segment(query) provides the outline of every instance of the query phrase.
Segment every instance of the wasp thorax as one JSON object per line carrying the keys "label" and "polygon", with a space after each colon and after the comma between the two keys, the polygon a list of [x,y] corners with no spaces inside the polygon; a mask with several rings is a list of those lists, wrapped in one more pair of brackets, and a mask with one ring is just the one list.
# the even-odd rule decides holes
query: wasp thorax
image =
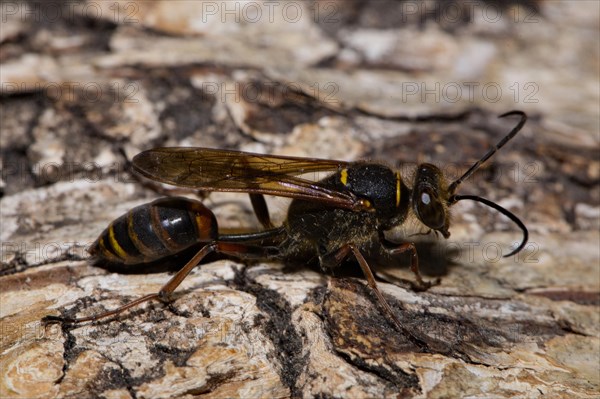
{"label": "wasp thorax", "polygon": [[448,232],[449,220],[447,205],[448,200],[447,183],[440,169],[433,164],[420,164],[417,170],[413,188],[412,199],[413,210],[421,222],[431,229],[441,232],[444,237],[449,237],[450,233]]}

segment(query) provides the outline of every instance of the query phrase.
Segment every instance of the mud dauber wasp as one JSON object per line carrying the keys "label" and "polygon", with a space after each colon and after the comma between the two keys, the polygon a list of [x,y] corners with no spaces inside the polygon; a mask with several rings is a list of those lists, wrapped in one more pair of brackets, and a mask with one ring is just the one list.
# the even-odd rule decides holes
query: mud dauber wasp
{"label": "mud dauber wasp", "polygon": [[[394,255],[407,252],[411,254],[411,267],[419,287],[425,289],[436,283],[424,281],[419,273],[417,252],[413,242],[393,243],[385,239],[384,232],[401,225],[412,215],[430,230],[449,238],[449,208],[462,199],[483,203],[511,219],[523,232],[522,242],[507,257],[517,253],[525,247],[528,239],[528,229],[515,215],[497,204],[479,196],[456,194],[457,188],[497,151],[518,133],[527,121],[526,113],[513,110],[499,117],[521,116],[516,126],[458,179],[449,184],[439,168],[427,163],[418,165],[412,187],[407,186],[400,173],[380,163],[361,161],[355,162],[268,155],[203,148],[157,148],[142,152],[133,158],[132,165],[137,173],[151,180],[193,190],[244,192],[249,193],[254,211],[264,231],[236,234],[220,234],[214,214],[202,202],[180,197],[166,197],[137,207],[113,221],[89,249],[94,260],[123,266],[142,265],[168,257],[198,244],[205,244],[158,292],[144,296],[113,310],[82,318],[45,317],[43,322],[81,323],[115,315],[144,302],[152,300],[168,301],[172,293],[206,255],[215,252],[242,258],[291,259],[308,259],[316,256],[323,269],[338,267],[350,255],[356,258],[380,305],[399,330],[405,331],[392,309],[379,290],[372,272],[362,252],[372,248]],[[273,227],[264,194],[292,198],[285,222],[279,227]],[[314,172],[333,172],[327,177],[318,181],[308,180],[298,176]]]}

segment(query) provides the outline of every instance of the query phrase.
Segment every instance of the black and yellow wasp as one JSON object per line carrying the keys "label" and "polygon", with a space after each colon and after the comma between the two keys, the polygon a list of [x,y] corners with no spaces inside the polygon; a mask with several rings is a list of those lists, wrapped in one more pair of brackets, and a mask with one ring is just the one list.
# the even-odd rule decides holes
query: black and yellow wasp
{"label": "black and yellow wasp", "polygon": [[[469,199],[493,208],[509,218],[521,228],[524,235],[520,245],[506,256],[511,256],[524,248],[528,238],[527,228],[516,216],[493,202],[478,196],[456,194],[457,187],[521,130],[528,118],[522,111],[511,111],[500,116],[519,116],[520,120],[512,130],[459,178],[450,184],[437,166],[426,163],[418,165],[412,182],[405,181],[399,172],[379,163],[362,161],[354,162],[257,154],[204,148],[157,148],[142,152],[132,159],[133,169],[141,175],[154,181],[192,190],[244,192],[249,193],[254,210],[264,229],[260,231],[237,234],[221,234],[214,214],[201,202],[181,197],[167,197],[137,207],[112,222],[88,250],[95,260],[124,266],[145,264],[166,258],[199,244],[204,244],[195,254],[158,292],[147,295],[109,312],[75,319],[46,316],[45,322],[60,321],[70,323],[90,321],[117,314],[143,302],[156,299],[166,301],[190,272],[209,253],[216,252],[243,258],[292,259],[317,259],[324,270],[334,268],[350,256],[356,259],[384,311],[398,328],[403,329],[394,312],[378,289],[375,279],[364,255],[378,250],[393,255],[407,252],[411,254],[411,267],[420,288],[428,288],[432,283],[423,281],[419,272],[417,253],[412,242],[392,243],[384,237],[385,232],[403,224],[412,215],[428,229],[449,238],[450,208],[459,201]],[[276,228],[271,222],[264,195],[292,197],[285,222]],[[330,176],[318,181],[308,180],[300,176],[317,172],[330,172]]]}

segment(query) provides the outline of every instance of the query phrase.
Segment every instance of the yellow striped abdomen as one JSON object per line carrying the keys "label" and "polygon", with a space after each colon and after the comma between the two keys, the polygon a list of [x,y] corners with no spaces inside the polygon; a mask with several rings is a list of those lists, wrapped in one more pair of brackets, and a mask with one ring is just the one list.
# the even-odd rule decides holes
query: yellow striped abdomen
{"label": "yellow striped abdomen", "polygon": [[214,214],[200,202],[180,197],[170,197],[156,200],[150,203],[138,206],[111,222],[87,251],[97,260],[104,261],[114,264],[121,264],[130,265],[151,262],[180,252],[199,242],[209,242],[218,238],[218,226]]}

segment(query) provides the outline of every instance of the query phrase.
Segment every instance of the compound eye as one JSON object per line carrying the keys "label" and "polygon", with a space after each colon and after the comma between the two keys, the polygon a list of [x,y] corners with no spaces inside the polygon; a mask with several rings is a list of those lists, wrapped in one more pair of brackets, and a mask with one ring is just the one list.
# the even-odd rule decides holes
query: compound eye
{"label": "compound eye", "polygon": [[418,194],[415,208],[419,218],[426,226],[434,230],[442,230],[445,226],[445,210],[435,193],[430,188],[423,188]]}
{"label": "compound eye", "polygon": [[429,194],[430,193],[424,192],[422,193],[421,194],[421,203],[425,206],[430,204],[431,202],[431,198]]}

